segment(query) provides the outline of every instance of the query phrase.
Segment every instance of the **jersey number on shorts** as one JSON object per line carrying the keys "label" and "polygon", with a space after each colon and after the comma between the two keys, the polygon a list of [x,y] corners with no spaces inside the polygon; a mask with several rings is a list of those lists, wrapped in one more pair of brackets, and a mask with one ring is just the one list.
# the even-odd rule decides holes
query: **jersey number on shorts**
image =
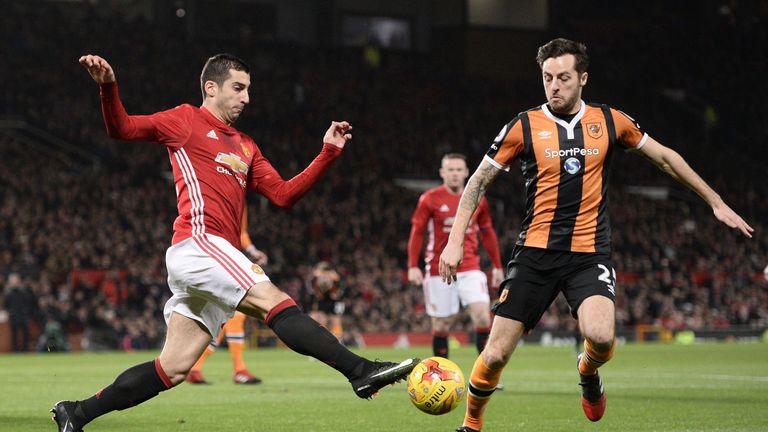
{"label": "jersey number on shorts", "polygon": [[602,273],[598,276],[598,280],[606,283],[609,291],[615,296],[615,287],[616,273],[614,268],[610,269],[603,264],[597,264],[600,269],[601,269]]}

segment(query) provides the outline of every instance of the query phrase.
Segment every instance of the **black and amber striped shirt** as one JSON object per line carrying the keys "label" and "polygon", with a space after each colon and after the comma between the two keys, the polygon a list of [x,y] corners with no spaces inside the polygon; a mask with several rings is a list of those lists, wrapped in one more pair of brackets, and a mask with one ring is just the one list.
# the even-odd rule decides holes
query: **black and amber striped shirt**
{"label": "black and amber striped shirt", "polygon": [[526,188],[526,210],[517,244],[523,246],[575,252],[610,252],[610,223],[607,209],[609,172],[611,156],[617,145],[625,149],[638,149],[644,145],[648,136],[631,117],[606,105],[588,104],[581,101],[581,110],[568,122],[555,116],[546,104],[521,113],[503,128],[494,141],[485,158],[492,166],[507,170],[515,159],[519,158]]}

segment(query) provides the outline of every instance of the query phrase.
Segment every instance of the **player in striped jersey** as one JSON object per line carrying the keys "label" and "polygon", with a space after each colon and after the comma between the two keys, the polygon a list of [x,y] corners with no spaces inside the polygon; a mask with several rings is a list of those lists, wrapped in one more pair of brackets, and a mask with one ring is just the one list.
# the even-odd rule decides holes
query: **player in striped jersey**
{"label": "player in striped jersey", "polygon": [[597,369],[612,358],[615,341],[615,271],[610,259],[610,231],[607,208],[608,174],[612,152],[624,148],[645,157],[672,177],[691,189],[709,204],[718,220],[750,237],[753,229],[720,198],[688,165],[680,155],[647,135],[631,117],[606,105],[584,103],[580,97],[587,82],[588,56],[584,44],[564,39],[556,39],[539,48],[537,60],[541,69],[547,103],[524,112],[503,127],[465,188],[447,245],[439,259],[440,274],[445,281],[453,282],[462,257],[464,234],[483,195],[500,171],[507,170],[515,159],[520,161],[527,192],[526,213],[502,289],[488,344],[476,361],[470,379],[468,402],[463,425],[458,432],[481,431],[484,411],[504,368],[523,334],[533,329],[556,296],[562,291],[585,339],[584,352],[579,356],[578,369],[582,391],[582,407],[589,420],[598,421],[603,415],[606,404],[605,393]]}
{"label": "player in striped jersey", "polygon": [[115,381],[88,399],[58,402],[51,410],[60,432],[78,432],[93,419],[110,412],[135,406],[181,383],[211,340],[217,337],[223,323],[237,310],[263,320],[287,346],[296,352],[316,358],[342,373],[349,381],[357,397],[369,399],[383,387],[405,378],[419,360],[411,358],[399,363],[371,361],[350,352],[329,332],[301,311],[290,297],[270,282],[263,269],[249,260],[240,250],[240,224],[246,189],[254,190],[282,208],[296,203],[329,168],[352,137],[349,122],[332,122],[325,134],[321,152],[304,171],[287,181],[282,178],[251,138],[232,126],[249,102],[250,73],[248,65],[237,57],[227,54],[214,55],[204,65],[200,80],[203,101],[200,107],[184,104],[172,109],[149,115],[128,115],[120,99],[114,70],[103,57],[88,54],[78,60],[100,87],[103,117],[110,137],[126,140],[141,140],[165,145],[173,170],[179,216],[175,220],[172,246],[165,252],[169,286],[173,294],[166,304],[164,314],[168,327],[165,344],[158,358],[129,368],[116,377]]}

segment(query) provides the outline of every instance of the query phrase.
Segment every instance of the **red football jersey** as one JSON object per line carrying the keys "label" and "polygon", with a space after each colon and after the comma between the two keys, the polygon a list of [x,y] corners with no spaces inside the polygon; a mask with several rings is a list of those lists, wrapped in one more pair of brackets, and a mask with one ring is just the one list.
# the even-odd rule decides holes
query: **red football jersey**
{"label": "red football jersey", "polygon": [[209,233],[224,238],[236,248],[240,248],[240,225],[244,204],[246,187],[257,191],[279,206],[288,207],[295,203],[327,169],[342,149],[326,144],[320,154],[304,171],[288,181],[283,180],[250,137],[218,119],[205,108],[185,104],[169,110],[149,115],[128,116],[120,101],[116,83],[101,85],[102,107],[108,134],[114,138],[129,140],[141,140],[163,144],[167,147],[176,186],[178,216],[174,223],[173,245],[189,237]]}
{"label": "red football jersey", "polygon": [[[429,236],[425,254],[426,271],[429,275],[438,276],[439,257],[446,245],[461,198],[461,194],[455,194],[443,185],[424,192],[421,196],[411,219],[412,225],[408,248],[408,267],[417,267],[423,243],[424,232]],[[496,235],[493,227],[489,207],[484,196],[473,215],[465,235],[464,246],[464,257],[457,271],[461,272],[480,269],[480,257],[478,253],[478,232],[483,240],[483,245],[488,253],[494,267],[501,268],[501,263]]]}

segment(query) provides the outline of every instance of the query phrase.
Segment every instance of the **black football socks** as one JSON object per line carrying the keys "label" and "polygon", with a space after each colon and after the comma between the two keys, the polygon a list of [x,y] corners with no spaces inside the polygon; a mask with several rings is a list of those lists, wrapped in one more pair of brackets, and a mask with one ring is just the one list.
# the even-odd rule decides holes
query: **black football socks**
{"label": "black football socks", "polygon": [[[337,370],[350,380],[360,377],[369,361],[353,353],[341,344],[336,337],[303,312],[292,302],[274,315],[269,314],[265,322],[274,332],[289,348],[298,353],[316,358]],[[274,308],[280,308],[281,304]]]}
{"label": "black football socks", "polygon": [[100,416],[115,410],[122,410],[142,403],[152,398],[161,392],[172,387],[171,383],[159,363],[159,359],[134,366],[121,373],[114,382],[100,391],[90,398],[77,402],[72,421],[78,429],[94,419]]}
{"label": "black football socks", "polygon": [[442,332],[433,332],[432,339],[433,355],[440,357],[448,358],[449,349],[448,342],[448,333]]}

